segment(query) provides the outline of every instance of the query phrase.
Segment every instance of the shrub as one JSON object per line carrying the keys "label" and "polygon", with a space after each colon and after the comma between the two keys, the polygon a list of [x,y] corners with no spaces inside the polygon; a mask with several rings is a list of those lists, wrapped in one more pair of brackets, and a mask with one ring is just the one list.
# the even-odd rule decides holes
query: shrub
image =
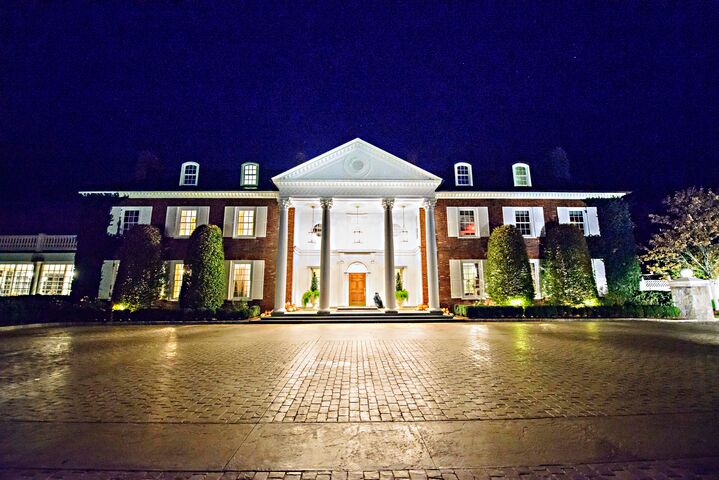
{"label": "shrub", "polygon": [[651,305],[672,306],[673,302],[671,292],[659,291],[645,291],[641,292],[638,292],[633,298],[631,302],[635,304]]}
{"label": "shrub", "polygon": [[226,301],[220,309],[217,310],[218,318],[229,320],[242,320],[250,317],[250,310],[246,301],[235,302],[231,301]]}
{"label": "shrub", "polygon": [[545,258],[542,279],[545,296],[553,303],[565,305],[572,305],[593,304],[598,302],[596,287],[592,271],[591,260],[586,240],[582,231],[573,225],[566,224],[548,223],[546,230]]}
{"label": "shrub", "polygon": [[82,301],[74,304],[67,296],[14,296],[12,297],[0,297],[0,325],[17,325],[37,323],[71,322],[104,321],[109,317],[109,303],[105,301]]}
{"label": "shrub", "polygon": [[124,236],[120,252],[120,263],[113,295],[113,303],[122,305],[126,308],[133,311],[142,308],[147,308],[160,299],[165,280],[161,243],[162,236],[158,228],[150,225],[137,225],[128,231]]}
{"label": "shrub", "polygon": [[611,305],[595,307],[577,307],[562,305],[536,305],[527,307],[463,305],[459,304],[454,307],[455,314],[474,319],[491,319],[506,318],[510,319],[523,318],[531,319],[550,318],[676,318],[680,316],[680,310],[674,306],[652,305],[635,305],[631,304],[619,305]]}
{"label": "shrub", "polygon": [[315,271],[312,271],[312,276],[310,288],[308,291],[304,292],[302,298],[302,302],[303,308],[307,306],[308,303],[313,303],[319,298],[320,294],[318,287],[318,282]]}
{"label": "shrub", "polygon": [[196,228],[189,239],[188,251],[185,263],[187,270],[183,278],[183,283],[180,293],[180,303],[183,308],[187,308],[203,310],[215,310],[222,305],[227,295],[224,262],[224,255],[222,233],[218,226],[212,225],[203,225]]}
{"label": "shrub", "polygon": [[531,303],[534,296],[534,288],[529,261],[524,240],[518,229],[512,225],[504,225],[495,229],[490,236],[488,244],[487,259],[487,291],[492,300],[498,304],[503,305],[516,304],[525,305]]}
{"label": "shrub", "polygon": [[396,276],[395,295],[397,302],[405,302],[408,298],[408,293],[403,287],[402,277],[399,272],[396,272]]}

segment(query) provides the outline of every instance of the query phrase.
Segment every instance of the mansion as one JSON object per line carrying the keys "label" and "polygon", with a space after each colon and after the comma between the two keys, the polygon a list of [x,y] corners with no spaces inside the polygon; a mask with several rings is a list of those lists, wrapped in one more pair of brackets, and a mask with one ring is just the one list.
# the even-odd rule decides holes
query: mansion
{"label": "mansion", "polygon": [[[388,313],[399,309],[394,294],[397,273],[409,295],[405,307],[428,305],[430,311],[486,298],[484,276],[487,241],[492,229],[503,224],[514,224],[523,234],[531,262],[537,297],[542,297],[540,281],[540,241],[546,221],[575,224],[588,235],[600,235],[598,209],[585,205],[585,199],[619,197],[622,192],[553,191],[534,187],[532,166],[524,163],[507,166],[506,176],[511,186],[500,190],[487,188],[471,163],[455,163],[452,176],[445,179],[357,138],[290,169],[268,176],[271,165],[253,162],[241,163],[235,176],[224,175],[215,182],[196,161],[183,163],[172,185],[160,189],[100,190],[81,194],[118,194],[117,204],[112,207],[108,235],[120,235],[136,224],[152,224],[164,231],[168,278],[167,299],[178,300],[188,239],[197,225],[216,224],[223,230],[228,300],[245,300],[282,315],[287,304],[302,305],[302,297],[316,275],[320,292],[318,311],[324,314],[335,308],[373,306],[375,293],[380,295]],[[120,261],[109,257],[103,262],[98,291],[99,298],[110,298]],[[592,260],[599,295],[606,291],[603,259]]]}

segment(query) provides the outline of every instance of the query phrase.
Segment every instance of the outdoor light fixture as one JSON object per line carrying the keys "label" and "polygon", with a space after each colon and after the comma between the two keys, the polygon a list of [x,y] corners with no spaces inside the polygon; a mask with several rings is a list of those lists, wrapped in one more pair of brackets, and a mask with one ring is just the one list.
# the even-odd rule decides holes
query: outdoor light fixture
{"label": "outdoor light fixture", "polygon": [[308,243],[311,244],[315,244],[316,242],[317,233],[315,230],[316,221],[315,220],[315,205],[311,205],[312,213],[312,220],[310,229],[308,233],[309,233],[309,238]]}
{"label": "outdoor light fixture", "polygon": [[356,208],[355,219],[355,228],[353,232],[354,239],[353,243],[357,244],[361,244],[362,242],[361,238],[362,232],[362,231],[359,227],[359,215],[360,217],[359,208],[359,204],[354,207]]}

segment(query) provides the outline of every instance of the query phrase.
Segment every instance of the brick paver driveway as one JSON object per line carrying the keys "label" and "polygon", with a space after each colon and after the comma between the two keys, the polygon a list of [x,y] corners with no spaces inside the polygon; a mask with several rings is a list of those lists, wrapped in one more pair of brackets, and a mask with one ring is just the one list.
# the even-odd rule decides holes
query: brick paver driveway
{"label": "brick paver driveway", "polygon": [[89,422],[131,424],[221,424],[259,426],[265,424],[331,424],[400,422],[416,434],[426,424],[451,425],[451,421],[524,420],[687,414],[715,414],[719,412],[719,327],[711,325],[634,322],[539,323],[381,324],[72,327],[28,330],[0,333],[0,421],[6,426],[37,423],[66,424]]}

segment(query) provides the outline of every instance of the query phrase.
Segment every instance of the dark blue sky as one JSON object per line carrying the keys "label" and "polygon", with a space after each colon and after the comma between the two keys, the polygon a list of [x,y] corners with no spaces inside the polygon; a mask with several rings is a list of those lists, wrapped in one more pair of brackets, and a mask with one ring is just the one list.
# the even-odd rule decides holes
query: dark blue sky
{"label": "dark blue sky", "polygon": [[247,158],[291,166],[299,154],[310,157],[358,136],[402,157],[416,158],[426,167],[469,155],[477,162],[533,158],[560,144],[568,153],[577,182],[659,193],[695,183],[719,186],[719,5],[715,2],[574,2],[436,4],[358,5],[271,7],[268,2],[247,5],[131,2],[79,3],[4,2],[0,8],[0,201],[5,205],[0,232],[44,231],[73,233],[74,191],[131,176],[139,151],[150,148],[172,171],[186,159],[229,168]]}

